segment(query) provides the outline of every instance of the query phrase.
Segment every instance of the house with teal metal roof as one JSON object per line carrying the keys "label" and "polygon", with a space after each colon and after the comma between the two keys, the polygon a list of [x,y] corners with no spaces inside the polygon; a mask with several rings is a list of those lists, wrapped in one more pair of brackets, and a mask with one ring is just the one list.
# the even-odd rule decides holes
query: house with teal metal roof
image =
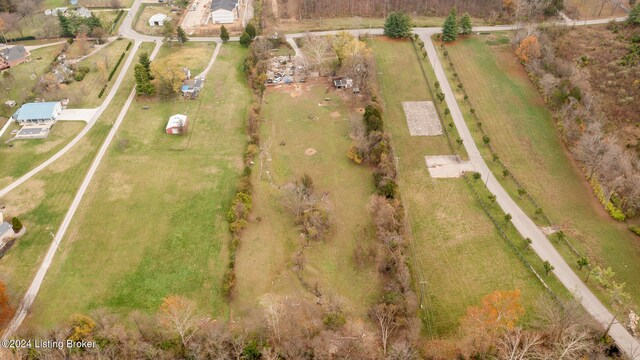
{"label": "house with teal metal roof", "polygon": [[12,116],[12,119],[21,125],[38,124],[53,124],[56,120],[62,111],[62,106],[61,102],[40,102],[38,103],[31,103],[23,104],[19,110]]}

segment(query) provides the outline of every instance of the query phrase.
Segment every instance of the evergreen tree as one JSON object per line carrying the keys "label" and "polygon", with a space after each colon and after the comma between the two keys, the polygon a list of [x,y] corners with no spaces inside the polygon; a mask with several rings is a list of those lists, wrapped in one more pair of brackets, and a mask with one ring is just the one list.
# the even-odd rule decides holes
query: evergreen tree
{"label": "evergreen tree", "polygon": [[176,30],[176,35],[179,43],[182,45],[189,40],[185,31],[181,26],[178,26]]}
{"label": "evergreen tree", "polygon": [[245,30],[240,37],[239,41],[242,46],[247,47],[250,45],[252,40],[250,36]]}
{"label": "evergreen tree", "polygon": [[448,42],[456,40],[459,30],[456,15],[455,9],[452,9],[448,16],[445,20],[442,31],[442,37],[443,41]]}
{"label": "evergreen tree", "polygon": [[12,228],[15,234],[21,231],[23,227],[22,223],[21,222],[17,217],[13,217],[12,220]]}
{"label": "evergreen tree", "polygon": [[147,72],[142,64],[136,64],[134,68],[134,75],[136,83],[136,93],[138,96],[143,95],[152,95],[155,93],[155,89],[151,83]]}
{"label": "evergreen tree", "polygon": [[60,28],[60,33],[62,37],[73,37],[73,33],[71,30],[69,19],[65,16],[63,15],[61,11],[58,11],[58,17]]}
{"label": "evergreen tree", "polygon": [[222,41],[226,43],[229,39],[230,37],[228,31],[224,25],[222,25],[221,28],[221,32],[220,37]]}
{"label": "evergreen tree", "polygon": [[460,30],[461,34],[466,35],[471,34],[472,30],[472,24],[470,14],[466,13],[461,17],[460,22]]}
{"label": "evergreen tree", "polygon": [[636,25],[640,25],[640,4],[636,4],[631,10],[629,13],[628,20],[627,20],[629,24]]}
{"label": "evergreen tree", "polygon": [[412,23],[411,18],[407,14],[400,12],[391,12],[387,17],[384,27],[384,35],[391,38],[406,38],[410,36],[411,29]]}
{"label": "evergreen tree", "polygon": [[257,32],[255,27],[252,22],[248,23],[245,29],[245,30],[252,40],[253,39],[256,37],[257,33]]}
{"label": "evergreen tree", "polygon": [[146,73],[149,79],[152,80],[154,79],[151,73],[150,65],[151,63],[149,56],[147,52],[144,52],[140,54],[139,59],[139,63],[143,66]]}
{"label": "evergreen tree", "polygon": [[172,39],[174,34],[174,30],[173,24],[169,21],[165,21],[163,27],[162,33],[163,37],[163,41],[167,41],[171,42]]}

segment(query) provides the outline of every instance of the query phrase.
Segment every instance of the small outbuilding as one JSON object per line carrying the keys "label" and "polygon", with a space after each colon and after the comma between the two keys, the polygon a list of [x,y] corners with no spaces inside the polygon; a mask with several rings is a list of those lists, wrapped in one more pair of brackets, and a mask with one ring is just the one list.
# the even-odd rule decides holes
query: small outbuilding
{"label": "small outbuilding", "polygon": [[167,124],[166,129],[166,133],[171,135],[176,134],[182,134],[186,133],[188,125],[188,119],[186,115],[180,114],[176,114],[171,116]]}
{"label": "small outbuilding", "polygon": [[189,79],[184,81],[181,90],[183,96],[186,97],[190,97],[195,98],[203,87],[203,79],[201,78],[196,78],[194,79]]}
{"label": "small outbuilding", "polygon": [[80,7],[74,12],[76,16],[84,18],[90,18],[92,15],[91,11],[88,9],[84,7]]}
{"label": "small outbuilding", "polygon": [[31,103],[23,104],[17,112],[12,117],[12,119],[21,125],[44,124],[53,124],[55,122],[62,111],[62,104],[59,102],[41,102],[39,103]]}
{"label": "small outbuilding", "polygon": [[168,16],[164,14],[156,14],[152,16],[151,16],[149,20],[149,26],[153,27],[156,26],[163,26],[165,21],[168,20]]}

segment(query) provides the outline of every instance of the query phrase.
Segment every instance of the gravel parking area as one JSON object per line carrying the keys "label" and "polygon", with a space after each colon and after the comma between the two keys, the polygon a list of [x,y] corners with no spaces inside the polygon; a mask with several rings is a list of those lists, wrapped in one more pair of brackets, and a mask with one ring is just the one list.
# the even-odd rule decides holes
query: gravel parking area
{"label": "gravel parking area", "polygon": [[420,101],[416,102],[403,102],[403,106],[409,130],[412,136],[435,136],[443,134],[443,130],[434,105],[432,101]]}
{"label": "gravel parking area", "polygon": [[476,171],[470,161],[462,161],[458,155],[444,155],[442,156],[426,156],[425,158],[429,173],[434,178],[456,178],[461,176],[464,171]]}

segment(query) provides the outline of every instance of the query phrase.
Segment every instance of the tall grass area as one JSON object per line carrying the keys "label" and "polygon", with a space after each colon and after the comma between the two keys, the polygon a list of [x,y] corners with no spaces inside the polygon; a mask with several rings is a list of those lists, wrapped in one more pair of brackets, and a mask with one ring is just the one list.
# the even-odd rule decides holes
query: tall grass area
{"label": "tall grass area", "polygon": [[[296,253],[301,249],[305,265],[299,275],[312,287],[316,287],[325,297],[334,294],[343,299],[348,313],[360,318],[366,318],[368,309],[380,296],[380,285],[374,259],[358,264],[354,259],[354,250],[359,242],[364,249],[373,247],[375,242],[370,216],[367,210],[369,200],[374,191],[371,170],[353,163],[346,155],[351,145],[351,121],[362,121],[352,102],[346,101],[345,97],[352,96],[345,91],[326,91],[329,82],[291,85],[267,90],[263,106],[264,122],[261,129],[261,140],[263,151],[253,168],[253,208],[249,226],[243,234],[236,261],[237,283],[233,306],[239,316],[260,315],[259,299],[263,294],[272,293],[282,296],[313,297],[312,289],[304,289],[294,269]],[[329,204],[333,229],[325,240],[313,241],[304,249],[300,229],[295,223],[295,217],[284,205],[287,184],[295,183],[305,173],[312,177],[317,194],[325,193]],[[331,98],[329,102],[324,101],[325,97]]]}
{"label": "tall grass area", "polygon": [[[610,266],[617,275],[613,278],[618,282],[626,282],[626,289],[637,304],[640,299],[640,242],[637,237],[628,231],[625,224],[613,221],[595,198],[580,169],[570,158],[560,138],[552,117],[508,45],[501,41],[494,41],[495,35],[472,37],[446,47],[449,55],[479,117],[483,127],[500,158],[536,200],[554,223],[558,224],[579,251],[587,256],[593,265]],[[467,109],[463,106],[468,125],[489,165],[493,170],[498,171],[481,139]],[[569,264],[573,265],[578,273],[577,258],[564,243],[559,242],[553,234],[550,237]],[[519,199],[516,187],[505,179],[502,182],[515,200],[531,215],[532,210],[524,199]],[[591,286],[605,304],[611,304],[610,300],[599,287]],[[451,72],[445,59],[444,65],[451,79]],[[582,276],[587,277],[584,269]],[[462,97],[459,90],[456,95]]]}
{"label": "tall grass area", "polygon": [[[54,263],[34,307],[30,324],[49,327],[67,319],[73,313],[87,313],[102,306],[124,315],[133,310],[155,312],[165,296],[176,294],[194,299],[204,311],[213,315],[226,312],[225,303],[220,293],[221,277],[226,266],[226,246],[229,238],[224,219],[241,169],[240,158],[245,141],[242,129],[251,96],[240,67],[246,51],[236,44],[223,46],[198,100],[139,100],[132,104],[112,145],[97,172],[63,242],[63,251]],[[165,128],[169,116],[178,112],[189,116],[189,131],[183,136],[166,135]],[[164,57],[179,56],[180,48],[163,51]],[[76,296],[68,297],[68,288],[74,288]],[[204,67],[210,58],[203,58],[200,67]]]}
{"label": "tall grass area", "polygon": [[457,328],[459,319],[465,314],[467,307],[478,303],[482,297],[495,290],[521,289],[525,306],[529,310],[539,298],[546,295],[542,286],[501,237],[472,196],[463,179],[432,179],[428,173],[424,156],[429,155],[445,155],[451,153],[443,136],[433,137],[410,137],[402,105],[402,101],[431,101],[424,79],[421,74],[420,63],[410,42],[376,39],[371,41],[380,75],[381,96],[384,102],[386,128],[392,135],[398,163],[401,193],[408,216],[412,239],[412,270],[417,291],[422,303],[424,332],[431,337],[451,335]]}

